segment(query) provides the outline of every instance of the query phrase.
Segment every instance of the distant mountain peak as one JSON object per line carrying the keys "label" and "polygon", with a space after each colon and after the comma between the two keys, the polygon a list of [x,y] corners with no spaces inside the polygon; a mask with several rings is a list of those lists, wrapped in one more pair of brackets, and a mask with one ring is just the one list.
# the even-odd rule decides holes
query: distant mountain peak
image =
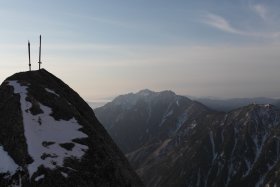
{"label": "distant mountain peak", "polygon": [[148,96],[152,94],[156,94],[157,93],[148,89],[142,89],[144,90],[140,90],[140,91],[136,93],[137,95]]}
{"label": "distant mountain peak", "polygon": [[[138,136],[137,140],[130,141],[131,145],[124,147],[120,146],[125,153],[134,149],[135,145],[141,144],[151,136],[156,139],[158,135],[154,136],[160,132],[162,136],[170,136],[176,132],[187,120],[190,116],[199,114],[204,111],[207,111],[206,107],[196,102],[191,101],[186,97],[177,95],[173,92],[168,90],[156,92],[146,89],[138,92],[119,96],[111,102],[102,107],[95,109],[95,113],[109,131],[109,133],[113,131],[114,128],[119,129],[118,124],[121,124],[127,127],[120,127],[121,130],[117,130],[118,132],[111,134],[113,138],[119,137],[115,139],[117,143],[120,142],[118,138],[123,139],[122,134],[125,129],[129,129],[130,124],[125,121],[132,122],[132,126],[137,126],[137,128],[131,130],[130,135],[132,139]],[[175,125],[169,122],[177,118],[179,117]],[[123,145],[127,143],[126,141],[119,144]]]}
{"label": "distant mountain peak", "polygon": [[159,94],[170,95],[174,96],[176,95],[173,91],[169,90],[166,90],[158,92],[153,91],[149,89],[145,89],[141,90],[134,95],[145,96],[154,96]]}

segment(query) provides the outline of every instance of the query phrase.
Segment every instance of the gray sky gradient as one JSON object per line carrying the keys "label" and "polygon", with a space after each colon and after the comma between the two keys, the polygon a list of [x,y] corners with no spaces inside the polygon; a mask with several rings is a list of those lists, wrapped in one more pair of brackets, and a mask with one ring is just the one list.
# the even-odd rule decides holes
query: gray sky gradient
{"label": "gray sky gradient", "polygon": [[42,57],[43,67],[62,79],[87,100],[96,100],[142,89],[147,88],[157,91],[164,90],[172,90],[181,95],[208,96],[227,98],[234,97],[280,97],[280,13],[279,8],[280,2],[276,0],[264,1],[245,0],[227,1],[215,0],[211,1],[159,0],[150,1],[146,0],[106,0],[102,1],[92,0],[75,1],[71,0],[6,1],[2,0],[0,4],[0,80],[4,79],[15,72],[28,70],[27,40],[31,41],[32,68],[37,70],[39,33],[43,35]]}

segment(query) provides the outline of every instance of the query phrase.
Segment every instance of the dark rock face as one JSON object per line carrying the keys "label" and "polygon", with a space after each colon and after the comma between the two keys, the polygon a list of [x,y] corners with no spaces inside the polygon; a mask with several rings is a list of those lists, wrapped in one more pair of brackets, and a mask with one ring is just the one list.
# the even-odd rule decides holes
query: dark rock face
{"label": "dark rock face", "polygon": [[[166,98],[160,101],[168,102],[172,103],[168,105],[161,105],[162,109],[156,108],[149,109],[149,105],[142,103],[142,110],[140,110],[138,97],[136,104],[131,106],[131,110],[138,111],[139,116],[147,110],[154,111],[158,111],[161,115],[162,120],[152,123],[145,124],[149,128],[157,128],[149,139],[127,151],[123,148],[130,162],[147,186],[227,186],[231,187],[238,186],[252,186],[279,185],[280,153],[280,110],[272,105],[251,105],[226,113],[221,113],[212,111],[200,104],[174,94],[172,100]],[[95,110],[97,116],[104,124],[114,139],[119,143],[115,132],[122,132],[117,126],[123,126],[140,129],[137,125],[144,125],[136,121],[126,120],[126,116],[132,118],[131,113],[127,114],[126,110],[122,109],[120,102],[116,103],[119,99],[119,98],[101,108]],[[128,136],[142,137],[147,132],[132,130],[123,131],[122,137],[126,137],[128,131],[136,133]],[[103,120],[104,112],[109,116],[114,118]],[[167,128],[158,124],[163,120]],[[122,116],[122,121],[118,122],[119,116]],[[156,99],[151,99],[151,104]],[[178,121],[181,124],[178,129]]]}
{"label": "dark rock face", "polygon": [[5,154],[8,160],[14,163],[18,168],[13,172],[11,168],[6,171],[0,167],[0,186],[6,186],[12,184],[20,184],[23,186],[143,186],[135,172],[130,168],[129,163],[102,126],[96,118],[92,110],[80,96],[68,86],[60,80],[45,70],[18,73],[6,79],[0,87],[0,146],[3,150],[1,154]]}

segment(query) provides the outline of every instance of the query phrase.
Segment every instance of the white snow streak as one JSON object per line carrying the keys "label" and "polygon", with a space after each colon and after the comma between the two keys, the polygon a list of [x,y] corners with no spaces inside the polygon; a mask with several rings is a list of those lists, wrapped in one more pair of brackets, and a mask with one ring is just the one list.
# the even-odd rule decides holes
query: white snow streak
{"label": "white snow streak", "polygon": [[61,173],[66,179],[68,176],[68,174],[64,172],[61,172]]}
{"label": "white snow streak", "polygon": [[[9,81],[9,85],[14,86],[14,93],[20,94],[20,100],[22,113],[23,117],[24,131],[28,147],[28,153],[33,159],[35,161],[28,165],[28,168],[30,177],[37,171],[38,167],[42,165],[47,168],[54,169],[58,166],[63,166],[63,162],[66,157],[72,157],[81,158],[84,154],[88,147],[71,141],[74,139],[79,138],[84,138],[88,136],[79,130],[81,127],[78,123],[74,117],[68,121],[61,120],[57,121],[50,115],[52,113],[52,109],[39,103],[40,107],[43,112],[42,114],[34,115],[30,114],[30,108],[32,105],[30,102],[26,101],[27,93],[27,86],[22,86],[16,81]],[[75,146],[71,150],[67,150],[58,145],[62,143],[71,143]],[[46,144],[46,142],[52,142],[52,144]],[[43,141],[45,144],[43,147]]]}
{"label": "white snow streak", "polygon": [[215,144],[213,136],[213,132],[211,130],[209,134],[212,150],[212,159],[213,161],[216,157],[215,150]]}
{"label": "white snow streak", "polygon": [[41,175],[35,178],[35,181],[39,181],[39,180],[44,178],[45,177],[44,173],[43,175]]}
{"label": "white snow streak", "polygon": [[247,170],[244,176],[247,176],[249,173],[251,169],[251,164],[250,160],[244,159],[247,169]]}
{"label": "white snow streak", "polygon": [[159,123],[159,127],[161,127],[168,117],[172,115],[173,114],[173,110],[166,112],[162,119],[160,125]]}
{"label": "white snow streak", "polygon": [[50,89],[46,88],[45,89],[46,91],[55,95],[59,97],[60,97],[56,92]]}
{"label": "white snow streak", "polygon": [[254,141],[256,148],[256,152],[255,161],[254,161],[255,163],[258,159],[261,153],[262,149],[263,146],[266,140],[267,135],[266,131],[265,133],[262,137],[261,135],[261,142],[259,143],[257,134],[256,137],[255,135],[253,141]]}
{"label": "white snow streak", "polygon": [[176,105],[179,106],[179,100],[177,98],[176,103]]}
{"label": "white snow streak", "polygon": [[188,118],[188,116],[186,112],[185,112],[181,114],[177,120],[176,129],[177,132],[186,121]]}
{"label": "white snow streak", "polygon": [[233,158],[233,156],[237,143],[237,137],[236,137],[238,133],[237,129],[236,128],[235,126],[234,129],[234,144],[231,154],[231,158]]}

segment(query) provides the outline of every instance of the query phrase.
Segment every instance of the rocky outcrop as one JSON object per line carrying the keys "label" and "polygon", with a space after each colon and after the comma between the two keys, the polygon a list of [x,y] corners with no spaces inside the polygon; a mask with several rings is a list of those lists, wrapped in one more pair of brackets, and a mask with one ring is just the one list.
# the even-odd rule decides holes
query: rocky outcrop
{"label": "rocky outcrop", "polygon": [[2,168],[0,163],[0,185],[43,186],[143,186],[138,177],[130,167],[129,163],[102,126],[96,118],[92,110],[82,98],[66,84],[56,77],[45,70],[42,69],[38,71],[34,71],[18,73],[6,79],[0,87],[0,147],[3,153],[12,164],[7,165],[12,167]]}

